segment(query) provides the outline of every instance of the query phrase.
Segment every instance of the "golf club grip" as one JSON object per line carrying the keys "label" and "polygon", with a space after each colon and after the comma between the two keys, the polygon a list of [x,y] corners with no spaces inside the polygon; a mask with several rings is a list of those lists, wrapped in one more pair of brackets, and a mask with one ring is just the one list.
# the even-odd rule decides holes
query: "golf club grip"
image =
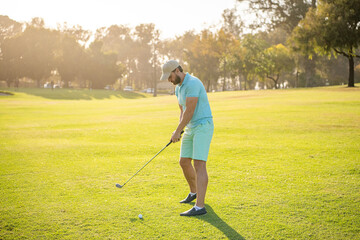
{"label": "golf club grip", "polygon": [[[167,143],[166,147],[170,145],[172,142],[172,140],[170,140],[168,144]],[[184,130],[182,130],[180,135],[182,135],[184,132]]]}

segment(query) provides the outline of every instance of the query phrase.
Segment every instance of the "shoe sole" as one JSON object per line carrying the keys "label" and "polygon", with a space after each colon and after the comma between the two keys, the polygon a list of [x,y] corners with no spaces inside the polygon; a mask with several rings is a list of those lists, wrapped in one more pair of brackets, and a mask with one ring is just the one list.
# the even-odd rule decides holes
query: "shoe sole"
{"label": "shoe sole", "polygon": [[203,214],[189,215],[181,215],[180,213],[180,216],[190,217],[195,216],[200,216],[205,215],[208,213],[203,213]]}
{"label": "shoe sole", "polygon": [[207,211],[205,209],[201,211],[199,210],[201,212],[196,211],[192,211],[192,208],[190,213],[189,211],[181,213],[180,212],[180,216],[198,216],[207,214]]}
{"label": "shoe sole", "polygon": [[190,203],[194,201],[195,199],[191,201],[181,201],[178,203]]}

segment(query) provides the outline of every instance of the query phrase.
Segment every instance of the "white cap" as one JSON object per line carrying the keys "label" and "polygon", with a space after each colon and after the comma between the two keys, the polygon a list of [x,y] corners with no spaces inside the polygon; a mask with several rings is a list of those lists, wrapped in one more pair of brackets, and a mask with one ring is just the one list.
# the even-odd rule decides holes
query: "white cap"
{"label": "white cap", "polygon": [[165,63],[162,67],[162,75],[160,79],[160,81],[163,81],[168,79],[172,71],[173,71],[178,67],[181,65],[177,62],[179,61],[173,60],[169,60],[169,61]]}

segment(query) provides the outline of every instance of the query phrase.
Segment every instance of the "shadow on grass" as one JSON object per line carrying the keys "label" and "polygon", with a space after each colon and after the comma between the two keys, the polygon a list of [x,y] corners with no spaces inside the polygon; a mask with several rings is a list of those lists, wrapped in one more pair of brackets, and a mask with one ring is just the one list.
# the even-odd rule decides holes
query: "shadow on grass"
{"label": "shadow on grass", "polygon": [[31,88],[33,89],[27,88],[21,88],[17,89],[12,89],[8,92],[19,92],[49,99],[58,100],[83,100],[102,99],[119,98],[130,99],[145,98],[146,96],[142,94],[134,92],[116,91],[99,90],[79,89],[53,89]]}
{"label": "shadow on grass", "polygon": [[246,239],[242,236],[234,229],[221,219],[214,211],[209,205],[205,204],[206,209],[208,214],[200,216],[196,216],[196,218],[201,219],[199,220],[205,221],[217,228],[225,234],[228,239],[233,240],[244,240]]}
{"label": "shadow on grass", "polygon": [[5,91],[1,91],[0,89],[0,96],[8,96],[15,95],[13,93]]}

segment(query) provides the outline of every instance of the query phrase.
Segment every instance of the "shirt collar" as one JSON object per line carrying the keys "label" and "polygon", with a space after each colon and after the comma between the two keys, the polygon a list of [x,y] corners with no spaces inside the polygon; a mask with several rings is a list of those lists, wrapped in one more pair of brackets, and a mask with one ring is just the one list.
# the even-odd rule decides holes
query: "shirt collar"
{"label": "shirt collar", "polygon": [[182,83],[180,86],[180,87],[187,83],[188,79],[190,78],[190,74],[188,73],[187,72]]}

